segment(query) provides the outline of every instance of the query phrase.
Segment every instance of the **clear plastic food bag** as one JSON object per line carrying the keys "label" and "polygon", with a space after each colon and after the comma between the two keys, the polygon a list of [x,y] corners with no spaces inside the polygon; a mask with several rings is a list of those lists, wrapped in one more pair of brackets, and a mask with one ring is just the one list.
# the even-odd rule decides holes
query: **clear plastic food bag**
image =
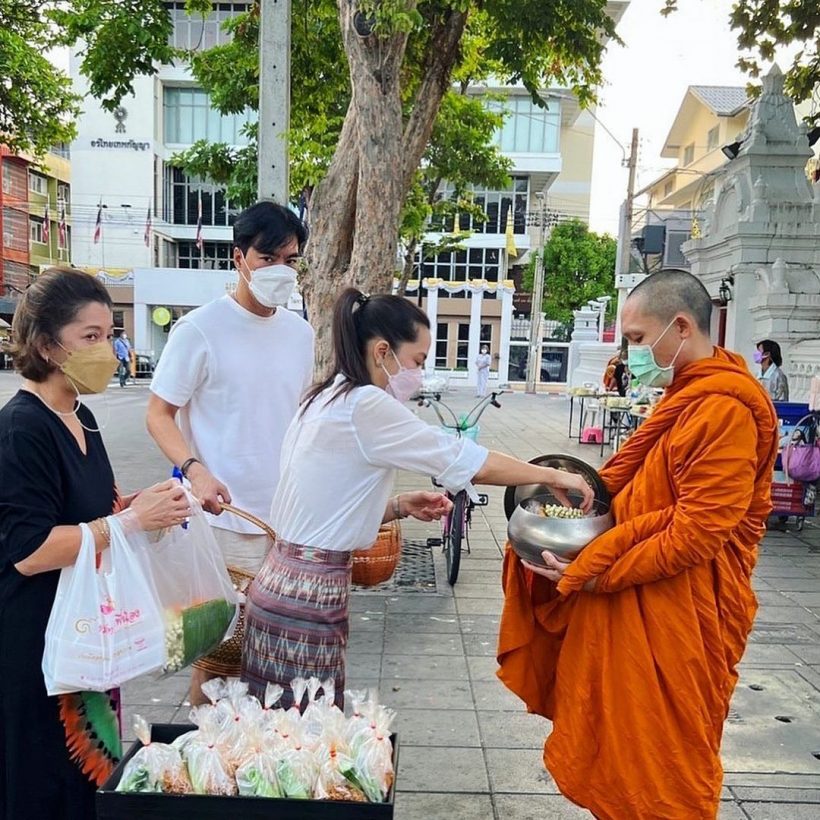
{"label": "clear plastic food bag", "polygon": [[178,749],[171,745],[151,742],[151,730],[144,718],[135,715],[134,724],[135,734],[143,745],[127,763],[116,789],[121,792],[161,792],[175,794],[188,794],[193,790],[186,766]]}
{"label": "clear plastic food bag", "polygon": [[199,713],[201,722],[198,730],[184,747],[183,756],[187,766],[194,793],[214,795],[236,795],[237,785],[234,776],[234,771],[224,760],[224,749],[220,743],[220,729],[216,713],[212,711]]}
{"label": "clear plastic food bag", "polygon": [[165,640],[166,656],[163,670],[167,675],[176,672],[212,651],[233,633],[239,611],[239,597],[230,579],[220,550],[200,504],[189,494],[192,512],[186,528],[171,527],[153,544],[141,533],[128,537],[139,539],[147,554],[165,622]]}

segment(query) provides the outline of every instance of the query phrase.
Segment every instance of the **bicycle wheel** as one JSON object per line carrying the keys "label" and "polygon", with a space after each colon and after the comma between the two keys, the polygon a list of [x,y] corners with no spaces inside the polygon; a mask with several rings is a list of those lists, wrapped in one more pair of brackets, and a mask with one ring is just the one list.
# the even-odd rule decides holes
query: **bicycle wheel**
{"label": "bicycle wheel", "polygon": [[461,490],[453,499],[453,507],[449,514],[447,531],[445,535],[445,544],[444,548],[448,582],[452,587],[457,581],[460,565],[461,553],[461,544],[464,531],[465,505],[467,501],[467,493]]}

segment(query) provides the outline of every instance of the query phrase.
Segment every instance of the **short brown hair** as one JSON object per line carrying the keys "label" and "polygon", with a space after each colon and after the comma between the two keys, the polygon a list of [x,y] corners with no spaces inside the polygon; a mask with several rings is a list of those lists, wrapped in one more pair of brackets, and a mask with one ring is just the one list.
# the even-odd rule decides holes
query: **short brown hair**
{"label": "short brown hair", "polygon": [[96,302],[112,308],[112,299],[103,284],[93,276],[72,268],[57,267],[46,270],[27,288],[16,309],[12,324],[13,339],[11,351],[15,367],[24,378],[37,382],[43,382],[56,367],[44,359],[41,352],[41,346],[58,342],[61,330],[73,321],[85,305]]}

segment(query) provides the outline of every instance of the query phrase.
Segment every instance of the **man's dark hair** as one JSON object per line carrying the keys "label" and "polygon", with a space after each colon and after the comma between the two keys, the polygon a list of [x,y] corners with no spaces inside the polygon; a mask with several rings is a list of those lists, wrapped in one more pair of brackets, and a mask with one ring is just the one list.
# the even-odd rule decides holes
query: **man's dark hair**
{"label": "man's dark hair", "polygon": [[778,343],[772,340],[767,339],[758,342],[757,347],[763,353],[768,355],[777,367],[782,367],[782,355],[780,347]]}
{"label": "man's dark hair", "polygon": [[692,274],[678,270],[662,270],[649,276],[631,291],[629,299],[641,297],[646,313],[656,316],[665,324],[671,322],[678,313],[686,313],[693,317],[699,329],[706,334],[711,333],[712,300],[703,284]]}
{"label": "man's dark hair", "polygon": [[233,242],[245,255],[252,247],[260,254],[272,254],[293,239],[297,239],[300,253],[307,239],[307,228],[296,214],[288,208],[270,201],[261,201],[242,211],[236,218],[233,228]]}

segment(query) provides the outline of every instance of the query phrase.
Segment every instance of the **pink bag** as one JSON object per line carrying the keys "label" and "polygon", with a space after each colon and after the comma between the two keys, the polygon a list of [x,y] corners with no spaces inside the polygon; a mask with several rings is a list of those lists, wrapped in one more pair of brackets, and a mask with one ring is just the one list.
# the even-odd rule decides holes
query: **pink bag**
{"label": "pink bag", "polygon": [[[811,483],[820,480],[820,443],[816,442],[815,417],[814,414],[802,418],[795,428],[789,443],[783,450],[782,457],[782,464],[788,481],[795,480],[807,483]],[[808,423],[808,440],[807,442],[805,432],[804,422]],[[799,436],[801,440],[795,440]]]}

